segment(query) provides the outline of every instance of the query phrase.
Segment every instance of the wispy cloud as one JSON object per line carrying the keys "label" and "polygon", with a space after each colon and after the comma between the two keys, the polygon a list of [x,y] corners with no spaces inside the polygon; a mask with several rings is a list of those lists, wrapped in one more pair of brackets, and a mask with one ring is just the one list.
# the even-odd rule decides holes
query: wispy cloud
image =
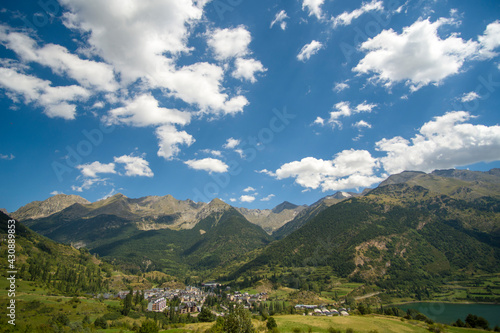
{"label": "wispy cloud", "polygon": [[286,10],[281,10],[281,11],[277,13],[273,21],[271,22],[270,27],[271,29],[275,24],[279,24],[281,29],[286,31],[287,23],[285,20],[289,17],[288,16],[285,11]]}
{"label": "wispy cloud", "polygon": [[368,12],[373,11],[381,11],[384,9],[382,1],[374,0],[369,3],[363,3],[361,7],[351,12],[344,12],[336,17],[332,17],[332,23],[334,28],[339,26],[343,26],[350,25],[354,19],[358,18],[362,15]]}
{"label": "wispy cloud", "polygon": [[269,194],[269,195],[259,200],[265,202],[269,201],[276,196],[273,194]]}
{"label": "wispy cloud", "polygon": [[301,50],[297,56],[298,61],[306,61],[310,59],[312,55],[316,54],[317,52],[323,48],[323,44],[322,43],[315,40],[312,41],[312,42],[303,46]]}
{"label": "wispy cloud", "polygon": [[12,154],[10,154],[4,155],[4,154],[0,154],[0,159],[7,160],[12,160],[16,157]]}

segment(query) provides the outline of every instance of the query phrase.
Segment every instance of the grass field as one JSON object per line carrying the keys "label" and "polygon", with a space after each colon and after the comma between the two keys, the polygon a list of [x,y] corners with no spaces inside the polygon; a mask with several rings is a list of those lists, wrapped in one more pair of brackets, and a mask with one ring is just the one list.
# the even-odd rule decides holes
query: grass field
{"label": "grass field", "polygon": [[[304,332],[308,332],[310,327],[313,332],[327,332],[330,327],[341,330],[345,332],[347,328],[352,328],[356,332],[367,332],[374,331],[391,333],[392,332],[429,332],[427,324],[416,321],[401,320],[400,318],[373,315],[365,316],[331,317],[315,317],[307,316],[288,315],[284,316],[279,316],[275,317],[277,323],[279,328],[280,332],[292,332],[298,328]],[[446,332],[477,332],[480,330],[471,330],[454,328],[448,327]]]}
{"label": "grass field", "polygon": [[[428,325],[422,322],[405,320],[399,318],[373,315],[363,316],[335,317],[322,317],[291,315],[285,315],[283,316],[275,316],[279,331],[283,333],[304,332],[309,332],[328,333],[329,328],[339,329],[344,333],[349,327],[358,333],[369,332],[391,333],[408,332],[422,333],[429,332]],[[160,331],[163,332],[175,333],[188,332],[202,332],[212,325],[205,323],[203,324],[190,324],[182,328]],[[445,332],[456,333],[486,332],[481,330],[450,327],[446,326]],[[253,323],[258,332],[266,332],[265,323],[254,320]]]}

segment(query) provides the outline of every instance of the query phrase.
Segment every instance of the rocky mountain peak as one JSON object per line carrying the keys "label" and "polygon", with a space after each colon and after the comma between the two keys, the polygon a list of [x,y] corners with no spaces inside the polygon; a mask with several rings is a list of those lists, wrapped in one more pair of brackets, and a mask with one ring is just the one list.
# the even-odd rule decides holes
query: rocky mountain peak
{"label": "rocky mountain peak", "polygon": [[84,205],[91,203],[89,201],[79,196],[75,195],[57,194],[43,201],[35,201],[28,204],[18,209],[16,212],[12,213],[12,217],[20,220],[33,219],[45,217],[51,215],[64,209],[76,203]]}
{"label": "rocky mountain peak", "polygon": [[296,208],[300,206],[291,203],[287,201],[284,201],[284,202],[278,205],[274,208],[272,210],[273,213],[278,214],[284,210],[288,210]]}

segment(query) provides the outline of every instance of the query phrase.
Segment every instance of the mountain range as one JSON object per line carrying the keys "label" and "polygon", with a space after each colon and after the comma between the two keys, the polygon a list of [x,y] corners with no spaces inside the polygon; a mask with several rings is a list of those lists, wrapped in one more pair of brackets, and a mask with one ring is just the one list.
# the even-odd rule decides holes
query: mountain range
{"label": "mountain range", "polygon": [[56,241],[86,248],[132,271],[160,270],[173,275],[184,276],[195,273],[215,277],[223,275],[228,279],[237,279],[271,272],[280,277],[282,284],[293,286],[304,277],[301,272],[316,268],[316,280],[327,281],[332,275],[379,284],[385,287],[410,281],[424,283],[437,277],[500,272],[500,169],[493,169],[487,172],[460,170],[439,170],[429,173],[407,171],[390,177],[376,188],[359,193],[339,192],[328,196],[309,206],[297,206],[286,201],[270,210],[235,208],[218,199],[205,203],[178,200],[169,195],[161,197],[153,196],[131,199],[119,194],[97,202],[91,203],[78,196],[57,195],[44,201],[30,203],[11,214],[35,231]]}

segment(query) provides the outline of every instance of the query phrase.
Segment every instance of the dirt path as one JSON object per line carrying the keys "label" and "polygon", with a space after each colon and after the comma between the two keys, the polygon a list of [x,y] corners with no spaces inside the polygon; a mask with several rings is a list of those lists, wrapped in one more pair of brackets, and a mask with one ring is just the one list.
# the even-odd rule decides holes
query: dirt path
{"label": "dirt path", "polygon": [[382,292],[372,292],[374,293],[370,293],[362,296],[357,296],[353,298],[356,300],[356,301],[372,297],[377,295],[381,293]]}

